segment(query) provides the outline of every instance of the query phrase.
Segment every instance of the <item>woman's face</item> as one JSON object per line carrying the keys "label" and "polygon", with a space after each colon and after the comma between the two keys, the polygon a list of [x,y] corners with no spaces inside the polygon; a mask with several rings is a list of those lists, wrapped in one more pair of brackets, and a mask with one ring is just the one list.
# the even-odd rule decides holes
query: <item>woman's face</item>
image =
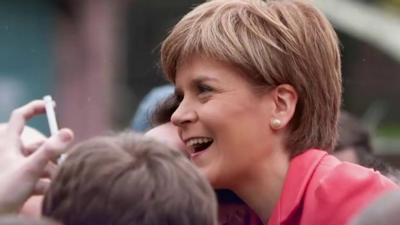
{"label": "woman's face", "polygon": [[179,134],[189,152],[191,160],[202,170],[215,188],[228,188],[247,176],[257,162],[259,162],[267,156],[271,145],[270,137],[272,132],[269,126],[269,122],[271,118],[272,98],[269,93],[260,94],[255,92],[253,85],[248,82],[240,71],[234,67],[217,61],[198,57],[193,57],[178,67],[175,81],[177,97],[181,99],[179,107],[171,117],[171,121],[178,127]]}

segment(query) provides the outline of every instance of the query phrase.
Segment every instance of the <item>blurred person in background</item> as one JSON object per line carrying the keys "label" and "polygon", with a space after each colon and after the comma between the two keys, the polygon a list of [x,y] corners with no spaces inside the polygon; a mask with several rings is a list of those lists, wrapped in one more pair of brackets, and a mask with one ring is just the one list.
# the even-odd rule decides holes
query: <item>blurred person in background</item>
{"label": "blurred person in background", "polygon": [[132,120],[131,127],[134,130],[138,132],[144,132],[151,128],[151,116],[157,105],[164,100],[174,92],[174,87],[171,85],[163,85],[154,88],[150,90],[148,94],[142,99]]}
{"label": "blurred person in background", "polygon": [[333,153],[338,159],[358,164],[368,168],[371,168],[378,171],[392,180],[398,184],[400,180],[400,171],[397,169],[391,166],[375,155],[372,143],[372,137],[370,131],[364,126],[362,122],[353,115],[345,111],[341,111],[339,118],[338,128],[338,132],[339,136]]}
{"label": "blurred person in background", "polygon": [[366,165],[369,164],[369,157],[372,157],[373,153],[373,149],[372,144],[371,135],[368,129],[364,126],[362,122],[350,113],[342,110],[339,116],[338,129],[338,134],[339,132],[337,143],[335,147],[334,154],[336,157],[342,160],[362,165]]}

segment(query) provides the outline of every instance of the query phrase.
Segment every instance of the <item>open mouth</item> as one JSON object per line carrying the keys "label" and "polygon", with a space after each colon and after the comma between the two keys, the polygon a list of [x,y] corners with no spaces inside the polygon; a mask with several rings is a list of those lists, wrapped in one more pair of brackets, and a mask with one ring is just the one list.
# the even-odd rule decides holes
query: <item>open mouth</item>
{"label": "open mouth", "polygon": [[200,138],[192,138],[187,141],[186,144],[190,150],[192,154],[194,153],[198,153],[205,150],[213,143],[213,139],[211,138],[206,137],[202,137]]}

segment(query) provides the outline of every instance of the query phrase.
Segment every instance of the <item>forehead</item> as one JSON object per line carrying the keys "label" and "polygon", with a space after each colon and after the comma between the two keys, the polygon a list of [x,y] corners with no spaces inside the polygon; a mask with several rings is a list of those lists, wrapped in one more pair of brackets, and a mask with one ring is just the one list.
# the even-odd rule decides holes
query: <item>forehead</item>
{"label": "forehead", "polygon": [[257,79],[254,74],[246,71],[238,66],[212,58],[196,55],[182,62],[179,67],[177,67],[174,83],[176,88],[176,92],[180,92],[185,85],[191,85],[203,82],[212,82],[220,85],[229,86],[235,84],[240,84],[241,87],[245,86],[251,89],[256,94],[268,92],[271,88],[265,81],[264,79]]}
{"label": "forehead", "polygon": [[235,75],[245,77],[245,75],[239,68],[232,65],[228,63],[215,59],[199,55],[195,55],[181,62],[177,68],[175,78],[175,83],[176,85],[185,80],[189,78],[192,79],[200,80],[217,81],[221,79],[225,79],[229,76]]}
{"label": "forehead", "polygon": [[151,129],[145,133],[145,136],[155,138],[155,139],[168,138],[168,136],[176,135],[177,133],[177,127],[174,126],[171,122],[167,122],[167,123],[162,124],[155,127]]}

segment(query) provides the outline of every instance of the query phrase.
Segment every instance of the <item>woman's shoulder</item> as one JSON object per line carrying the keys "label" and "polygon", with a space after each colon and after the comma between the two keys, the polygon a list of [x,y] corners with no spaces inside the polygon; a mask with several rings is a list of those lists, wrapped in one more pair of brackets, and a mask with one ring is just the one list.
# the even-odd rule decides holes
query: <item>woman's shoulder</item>
{"label": "woman's shoulder", "polygon": [[342,162],[331,156],[327,155],[322,159],[315,172],[310,182],[305,199],[311,207],[315,209],[320,214],[321,218],[327,218],[328,214],[333,213],[332,221],[327,224],[345,224],[350,218],[376,198],[390,190],[399,189],[397,185],[389,179],[372,169],[366,168],[352,163]]}
{"label": "woman's shoulder", "polygon": [[[316,224],[335,225],[346,224],[352,216],[370,202],[385,192],[394,189],[398,189],[397,185],[379,173],[372,170],[354,164],[342,162],[323,151],[316,149],[310,149],[292,159],[290,165],[284,186],[283,191],[276,209],[273,215],[274,222],[278,221],[285,221],[285,224],[303,224],[312,225]],[[275,223],[271,222],[271,224],[281,224]]]}
{"label": "woman's shoulder", "polygon": [[384,176],[380,173],[370,168],[368,168],[355,164],[347,162],[343,162],[330,155],[326,155],[320,162],[318,166],[315,171],[314,178],[316,183],[315,183],[317,191],[321,191],[325,190],[336,189],[344,191],[346,190],[352,192],[353,189],[357,189],[363,186],[363,190],[368,187],[378,190],[388,188],[398,188],[398,186],[388,178]]}

